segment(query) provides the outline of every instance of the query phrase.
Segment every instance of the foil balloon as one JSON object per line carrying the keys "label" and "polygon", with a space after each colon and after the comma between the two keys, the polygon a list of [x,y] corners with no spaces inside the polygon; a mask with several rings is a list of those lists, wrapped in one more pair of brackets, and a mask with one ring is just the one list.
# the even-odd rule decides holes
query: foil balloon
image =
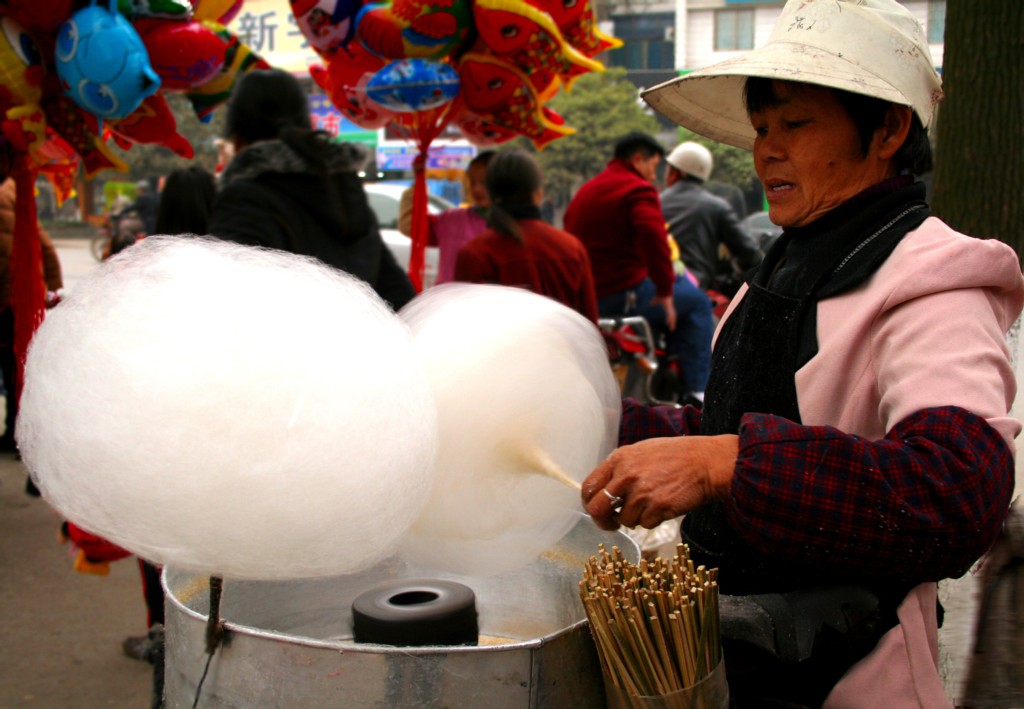
{"label": "foil balloon", "polygon": [[588,0],[526,0],[532,5],[549,14],[561,31],[565,39],[576,49],[589,57],[593,57],[607,50],[615,49],[622,46],[622,41],[600,31],[595,20],[592,3]]}
{"label": "foil balloon", "polygon": [[443,105],[455,98],[459,90],[459,75],[453,67],[446,63],[420,59],[405,59],[391,62],[378,71],[367,84],[366,91],[369,98],[395,112],[410,113],[432,109]]}
{"label": "foil balloon", "polygon": [[238,15],[242,8],[244,0],[190,0],[193,7],[193,19],[199,21],[212,21],[226,26]]}
{"label": "foil balloon", "polygon": [[556,114],[543,106],[537,91],[522,71],[494,56],[478,53],[468,53],[461,58],[458,69],[466,109],[488,123],[526,136],[539,149],[558,138],[574,133]]}
{"label": "foil balloon", "polygon": [[189,159],[194,156],[194,150],[189,141],[177,131],[176,120],[164,96],[158,93],[146,98],[137,110],[124,119],[112,120],[107,122],[116,143],[123,149],[129,149],[133,143],[155,144],[162,145],[182,157]]}
{"label": "foil balloon", "polygon": [[355,18],[362,6],[361,0],[290,0],[291,9],[297,25],[309,44],[321,57],[330,58],[336,51],[350,42],[355,34],[356,25]]}
{"label": "foil balloon", "polygon": [[472,14],[469,0],[390,0],[390,2],[369,4],[360,11],[357,22],[357,31],[360,41],[372,52],[388,58],[417,58],[440,59],[449,55],[466,41],[472,24]]}
{"label": "foil balloon", "polygon": [[116,11],[115,0],[110,0],[109,9],[94,4],[73,14],[59,29],[55,49],[56,69],[65,92],[82,107],[99,118],[123,118],[136,109],[144,98],[156,92],[160,86],[160,79],[150,66],[145,46],[132,25]]}
{"label": "foil balloon", "polygon": [[188,91],[208,81],[220,73],[225,63],[226,45],[211,28],[200,22],[170,22],[159,20],[136,20],[134,25],[147,51],[152,68],[160,78],[162,88],[166,90]]}
{"label": "foil balloon", "polygon": [[192,17],[193,9],[191,3],[186,0],[118,0],[118,10],[124,16],[135,19],[140,18],[159,18],[179,20],[186,20]]}
{"label": "foil balloon", "polygon": [[365,129],[372,130],[383,127],[394,118],[395,113],[374,101],[366,94],[366,84],[383,65],[383,60],[371,54],[357,43],[352,43],[337,52],[326,67],[315,65],[310,67],[310,73],[315,83],[322,88],[335,107],[352,122]]}
{"label": "foil balloon", "polygon": [[239,76],[253,69],[269,69],[270,65],[243,43],[225,27],[213,22],[205,21],[204,24],[213,31],[225,47],[225,61],[220,73],[208,81],[191,90],[186,94],[200,122],[209,122],[216,107],[227,101]]}
{"label": "foil balloon", "polygon": [[[309,257],[200,237],[150,236],[104,263],[51,312],[36,333],[28,358],[17,432],[19,448],[44,497],[64,518],[147,560],[224,578],[282,580],[357,572],[392,554],[424,506],[432,484],[437,447],[437,414],[430,388],[407,327],[364,282]],[[373,346],[353,346],[354,332]],[[342,312],[346,326],[333,327]]]}
{"label": "foil balloon", "polygon": [[566,42],[551,16],[522,0],[476,0],[474,7],[475,24],[480,38],[477,47],[481,44],[494,55],[513,65],[525,74],[539,92],[545,91],[557,77],[568,86],[579,76],[590,71],[603,69],[603,65],[581,53]]}
{"label": "foil balloon", "polygon": [[0,39],[0,113],[3,117],[2,132],[12,148],[19,152],[31,154],[45,142],[46,129],[45,115],[41,107],[42,87],[45,73],[40,54],[33,39],[20,24],[10,17],[0,17],[2,32]]}

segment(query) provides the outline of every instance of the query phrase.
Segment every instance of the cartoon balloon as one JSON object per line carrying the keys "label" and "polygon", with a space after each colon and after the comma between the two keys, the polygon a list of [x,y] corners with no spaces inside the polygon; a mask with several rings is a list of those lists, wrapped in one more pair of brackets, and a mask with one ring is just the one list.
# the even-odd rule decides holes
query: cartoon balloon
{"label": "cartoon balloon", "polygon": [[351,121],[364,129],[373,130],[383,127],[394,118],[395,113],[369,98],[366,93],[366,84],[384,64],[383,60],[371,54],[357,43],[352,43],[337,52],[329,62],[326,68],[316,65],[310,67],[310,72],[313,79],[324,91],[336,108]]}
{"label": "cartoon balloon", "polygon": [[459,88],[459,76],[455,69],[448,64],[424,59],[404,59],[389,63],[377,72],[367,83],[366,89],[368,97],[395,112],[408,113],[426,110],[440,106],[450,101],[457,95]]}
{"label": "cartoon balloon", "polygon": [[463,96],[467,109],[486,122],[527,136],[539,149],[553,140],[576,132],[571,128],[567,127],[556,114],[543,108],[537,92],[524,73],[514,66],[494,56],[478,53],[467,53],[459,62],[459,73]]}
{"label": "cartoon balloon", "polygon": [[223,68],[225,60],[226,45],[211,28],[200,22],[173,22],[149,19],[136,21],[134,25],[147,51],[152,68],[160,78],[162,89],[188,91],[208,81],[219,74]]}
{"label": "cartoon balloon", "polygon": [[387,58],[417,58],[440,59],[450,54],[465,41],[469,33],[472,17],[469,0],[392,0],[368,5],[361,10],[357,18],[357,33],[360,40],[371,52]]}
{"label": "cartoon balloon", "polygon": [[140,107],[126,118],[108,121],[114,140],[123,149],[129,149],[133,143],[160,144],[181,156],[190,160],[194,155],[194,150],[188,140],[177,131],[175,118],[163,95],[158,93],[146,98]]}
{"label": "cartoon balloon", "polygon": [[55,52],[56,66],[64,91],[84,109],[101,118],[123,118],[136,109],[144,98],[156,92],[160,86],[160,79],[150,65],[144,44],[132,25],[116,11],[115,0],[111,0],[108,9],[93,5],[76,12],[59,28]]}
{"label": "cartoon balloon", "polygon": [[309,44],[321,57],[330,58],[339,49],[349,43],[355,34],[356,25],[355,18],[362,6],[361,0],[290,0],[290,5],[297,25]]}

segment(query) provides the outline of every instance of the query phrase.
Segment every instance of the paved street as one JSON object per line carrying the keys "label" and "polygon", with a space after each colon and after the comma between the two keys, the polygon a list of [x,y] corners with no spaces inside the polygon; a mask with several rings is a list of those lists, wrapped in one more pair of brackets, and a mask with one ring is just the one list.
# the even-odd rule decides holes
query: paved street
{"label": "paved street", "polygon": [[[109,577],[93,576],[74,572],[67,547],[58,544],[57,535],[60,519],[43,501],[24,495],[25,470],[12,454],[0,455],[0,709],[13,709],[23,707],[93,709],[116,707],[143,709],[149,706],[150,666],[122,656],[120,644],[125,637],[145,632],[145,611],[138,568],[133,558],[113,563]],[[945,627],[940,631],[941,659],[949,690],[955,695],[971,637],[974,578],[968,577],[942,586],[941,593],[947,610]],[[88,238],[57,238],[68,291],[97,266],[88,249]]]}

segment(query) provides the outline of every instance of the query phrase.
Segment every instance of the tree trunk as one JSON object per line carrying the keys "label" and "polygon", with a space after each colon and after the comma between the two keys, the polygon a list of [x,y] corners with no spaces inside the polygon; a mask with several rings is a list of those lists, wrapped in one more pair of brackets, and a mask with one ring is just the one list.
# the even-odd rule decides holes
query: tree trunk
{"label": "tree trunk", "polygon": [[1019,255],[1024,255],[1024,126],[1024,2],[1020,0],[947,0],[943,78],[945,96],[938,113],[932,205],[936,214],[957,230],[977,237],[995,237],[1011,245]]}

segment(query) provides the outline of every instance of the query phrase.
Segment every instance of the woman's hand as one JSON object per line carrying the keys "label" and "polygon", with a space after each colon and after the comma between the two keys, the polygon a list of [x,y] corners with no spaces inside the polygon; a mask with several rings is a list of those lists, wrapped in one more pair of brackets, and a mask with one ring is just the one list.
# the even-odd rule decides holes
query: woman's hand
{"label": "woman's hand", "polygon": [[[687,513],[707,502],[727,496],[738,454],[738,435],[719,435],[715,436],[684,436],[650,439],[618,448],[586,478],[582,485],[582,498],[585,509],[601,529],[614,530],[621,526],[652,528],[665,521]],[[623,498],[623,504],[617,510],[612,497]]]}

